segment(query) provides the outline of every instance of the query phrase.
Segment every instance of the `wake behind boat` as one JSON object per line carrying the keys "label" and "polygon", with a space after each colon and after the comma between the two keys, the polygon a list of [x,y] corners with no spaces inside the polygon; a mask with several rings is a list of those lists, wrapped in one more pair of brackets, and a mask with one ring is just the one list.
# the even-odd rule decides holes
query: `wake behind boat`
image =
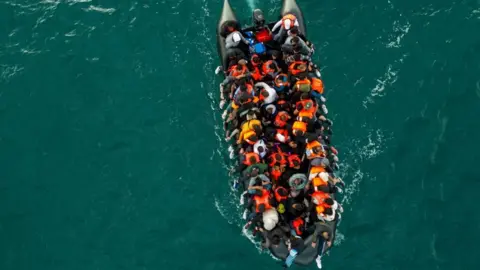
{"label": "wake behind boat", "polygon": [[302,13],[295,0],[284,0],[279,21],[267,23],[261,10],[253,10],[253,25],[242,29],[229,3],[225,0],[217,29],[217,46],[221,63],[216,72],[224,74],[224,79],[220,86],[221,108],[228,104],[222,116],[227,141],[232,140],[232,153],[239,156],[238,172],[240,176],[233,187],[243,189],[242,197],[245,207],[246,229],[252,229],[262,243],[262,248],[268,248],[274,256],[284,261],[284,266],[289,268],[292,264],[309,265],[315,260],[320,269],[322,255],[332,247],[337,224],[341,218],[342,207],[335,199],[335,195],[343,191],[337,185],[343,185],[343,181],[335,175],[338,165],[338,151],[331,145],[332,121],[327,118],[328,112],[323,94],[323,82],[318,68],[310,59],[315,50],[313,45],[308,41]]}

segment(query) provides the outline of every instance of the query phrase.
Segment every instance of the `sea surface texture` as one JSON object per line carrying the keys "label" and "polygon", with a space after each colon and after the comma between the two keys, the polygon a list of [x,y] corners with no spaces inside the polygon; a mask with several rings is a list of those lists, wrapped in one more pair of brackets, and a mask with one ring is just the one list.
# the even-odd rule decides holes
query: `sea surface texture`
{"label": "sea surface texture", "polygon": [[[279,263],[260,250],[249,234],[243,232],[238,196],[230,187],[232,162],[229,158],[218,109],[218,78],[212,72],[219,62],[216,51],[215,29],[223,0],[218,0],[0,0],[0,270],[260,270],[281,269]],[[342,199],[345,209],[336,245],[324,259],[324,269],[411,270],[480,270],[479,234],[480,228],[480,36],[480,0],[410,0],[298,0],[307,22],[308,36],[316,45],[315,61],[322,67],[334,133],[333,143],[339,149],[342,162],[341,174],[348,186]],[[280,0],[230,0],[239,18],[248,23],[253,8],[262,8],[270,21],[278,19]]]}

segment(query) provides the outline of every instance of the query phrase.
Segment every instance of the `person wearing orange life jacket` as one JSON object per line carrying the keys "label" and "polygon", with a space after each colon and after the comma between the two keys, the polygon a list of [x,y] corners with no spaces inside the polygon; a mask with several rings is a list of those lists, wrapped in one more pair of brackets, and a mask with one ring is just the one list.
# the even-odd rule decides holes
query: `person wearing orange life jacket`
{"label": "person wearing orange life jacket", "polygon": [[294,27],[299,27],[299,23],[297,17],[292,14],[287,14],[282,17],[282,19],[275,24],[272,29],[272,33],[279,29],[279,31],[274,35],[273,39],[278,42],[281,43],[287,34],[287,31]]}
{"label": "person wearing orange life jacket", "polygon": [[267,60],[262,66],[262,72],[265,77],[270,80],[273,80],[277,74],[281,71],[277,65],[275,61],[271,60]]}
{"label": "person wearing orange life jacket", "polygon": [[289,77],[293,78],[303,73],[304,74],[306,73],[307,69],[306,63],[303,61],[295,61],[289,65],[288,74],[289,72]]}
{"label": "person wearing orange life jacket", "polygon": [[260,190],[257,190],[256,193],[247,205],[247,209],[252,207],[253,206],[255,207],[255,211],[249,215],[247,224],[243,228],[248,229],[251,224],[255,224],[256,225],[261,221],[263,217],[263,213],[264,213],[270,209],[273,209],[271,202],[272,202],[271,194],[268,190],[264,189]]}
{"label": "person wearing orange life jacket", "polygon": [[292,133],[294,136],[303,137],[307,132],[307,124],[306,122],[298,121],[298,120],[294,122],[292,126]]}
{"label": "person wearing orange life jacket", "polygon": [[275,117],[274,124],[274,125],[279,128],[282,128],[286,126],[288,121],[289,121],[291,117],[290,116],[286,111],[280,111],[280,113],[279,111]]}
{"label": "person wearing orange life jacket", "polygon": [[259,155],[253,152],[247,152],[249,153],[244,153],[244,154],[240,156],[240,162],[239,171],[242,171],[249,166],[253,165],[254,164],[261,163],[261,160]]}
{"label": "person wearing orange life jacket", "polygon": [[221,89],[231,82],[235,80],[240,78],[249,76],[250,72],[247,66],[247,61],[244,59],[240,59],[237,63],[237,65],[233,65],[229,70],[229,74],[220,85]]}
{"label": "person wearing orange life jacket", "polygon": [[297,91],[306,93],[311,91],[311,82],[306,76],[302,75],[300,76],[299,76],[294,86],[294,89]]}
{"label": "person wearing orange life jacket", "polygon": [[326,154],[324,147],[316,140],[310,142],[308,142],[306,146],[306,150],[305,152],[307,159],[311,160],[312,159],[319,158],[323,158],[327,155]]}
{"label": "person wearing orange life jacket", "polygon": [[255,54],[251,57],[252,72],[251,74],[252,78],[256,81],[259,81],[263,79],[263,75],[261,72],[262,62],[259,56]]}

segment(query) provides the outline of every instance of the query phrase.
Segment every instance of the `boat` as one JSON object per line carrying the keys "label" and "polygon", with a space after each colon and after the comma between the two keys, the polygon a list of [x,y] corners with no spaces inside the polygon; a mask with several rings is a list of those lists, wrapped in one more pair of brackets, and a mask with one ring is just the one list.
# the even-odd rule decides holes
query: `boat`
{"label": "boat", "polygon": [[[241,32],[250,43],[249,46],[239,47],[246,59],[250,59],[250,57],[253,53],[252,48],[260,43],[267,50],[271,50],[282,51],[281,44],[275,40],[269,39],[263,42],[255,41],[258,28],[254,23],[265,19],[262,12],[257,9],[253,11],[253,26],[242,27],[233,10],[228,0],[224,0],[223,6],[217,27],[217,46],[220,63],[220,70],[224,70],[223,74],[224,78],[228,75],[229,68],[231,67],[229,54],[226,45],[226,26],[230,26]],[[294,263],[298,265],[307,266],[327,252],[331,247],[327,246],[325,238],[319,237],[316,247],[312,247],[313,235],[305,234],[302,238],[304,243],[304,247],[294,259]],[[283,0],[279,18],[289,14],[294,15],[298,23],[297,28],[300,33],[306,38],[306,33],[305,21],[302,12],[295,0]],[[281,241],[280,245],[270,245],[269,250],[273,256],[281,260],[286,260],[290,253],[287,242]],[[338,210],[333,221],[326,221],[325,224],[332,230],[333,234],[331,243],[333,243],[337,224],[341,218]],[[250,180],[243,178],[240,184],[245,191],[248,188]],[[271,30],[277,21],[263,24]],[[302,173],[308,176],[311,168],[311,163]],[[316,69],[315,76],[321,79],[320,71]],[[325,105],[321,108],[325,114],[328,113]],[[267,82],[270,84],[275,83],[275,80]],[[332,198],[335,199],[335,194],[331,194]],[[314,98],[324,98],[318,95]],[[281,73],[288,73],[284,69]],[[336,177],[334,172],[330,173]]]}

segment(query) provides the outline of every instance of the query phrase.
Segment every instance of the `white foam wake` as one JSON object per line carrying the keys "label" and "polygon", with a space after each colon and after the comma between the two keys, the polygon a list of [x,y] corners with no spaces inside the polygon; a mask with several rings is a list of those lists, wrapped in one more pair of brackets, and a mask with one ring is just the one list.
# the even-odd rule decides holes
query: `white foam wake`
{"label": "white foam wake", "polygon": [[247,0],[247,3],[251,10],[253,11],[256,7],[256,0]]}

